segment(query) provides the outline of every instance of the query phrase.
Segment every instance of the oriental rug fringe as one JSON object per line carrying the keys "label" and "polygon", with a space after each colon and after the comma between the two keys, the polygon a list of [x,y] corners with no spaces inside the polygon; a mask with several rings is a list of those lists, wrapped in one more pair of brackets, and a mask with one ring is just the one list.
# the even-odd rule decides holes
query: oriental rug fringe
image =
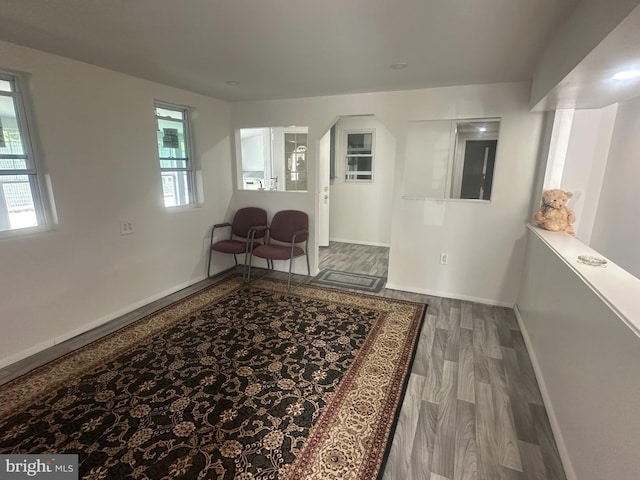
{"label": "oriental rug fringe", "polygon": [[300,284],[288,293],[284,282],[267,278],[245,285],[239,277],[230,277],[0,387],[0,454],[78,453],[81,478],[89,480],[120,479],[259,479],[372,480],[382,475],[425,312],[425,305]]}

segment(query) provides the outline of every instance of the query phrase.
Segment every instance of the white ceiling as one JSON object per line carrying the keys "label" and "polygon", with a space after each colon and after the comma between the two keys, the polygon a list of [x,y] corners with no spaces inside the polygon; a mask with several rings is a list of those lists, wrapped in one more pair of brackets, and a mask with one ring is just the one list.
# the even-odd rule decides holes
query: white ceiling
{"label": "white ceiling", "polygon": [[[72,58],[169,85],[231,101],[290,98],[348,93],[527,80],[531,79],[536,63],[552,35],[576,5],[576,0],[219,0],[0,0],[0,39]],[[390,64],[409,63],[408,69],[391,69]],[[237,86],[227,85],[227,81],[240,82]]]}
{"label": "white ceiling", "polygon": [[621,22],[560,82],[535,106],[534,110],[546,110],[560,108],[599,108],[640,96],[640,78],[625,80],[614,80],[611,76],[622,70],[640,70],[640,6],[637,7]]}

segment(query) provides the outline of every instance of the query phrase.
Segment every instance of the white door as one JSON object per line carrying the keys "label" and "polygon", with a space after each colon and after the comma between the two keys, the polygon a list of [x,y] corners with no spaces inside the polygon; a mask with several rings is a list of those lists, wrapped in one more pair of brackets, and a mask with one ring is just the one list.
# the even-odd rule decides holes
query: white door
{"label": "white door", "polygon": [[330,208],[330,130],[321,139],[319,143],[319,154],[318,197],[318,216],[319,220],[318,241],[318,246],[329,246],[329,230]]}

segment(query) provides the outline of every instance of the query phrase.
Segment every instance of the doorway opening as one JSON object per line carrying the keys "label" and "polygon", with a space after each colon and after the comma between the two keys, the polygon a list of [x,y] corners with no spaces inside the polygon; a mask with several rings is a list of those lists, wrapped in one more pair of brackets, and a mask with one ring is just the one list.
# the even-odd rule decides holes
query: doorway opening
{"label": "doorway opening", "polygon": [[372,115],[340,116],[320,140],[318,188],[319,220],[319,271],[331,270],[386,278],[388,269],[396,143],[395,138],[382,122]]}

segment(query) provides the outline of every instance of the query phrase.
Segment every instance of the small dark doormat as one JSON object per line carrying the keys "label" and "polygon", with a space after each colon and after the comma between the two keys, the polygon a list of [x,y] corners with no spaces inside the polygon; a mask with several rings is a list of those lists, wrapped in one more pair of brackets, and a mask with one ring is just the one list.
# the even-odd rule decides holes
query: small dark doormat
{"label": "small dark doormat", "polygon": [[312,279],[310,283],[314,284],[339,288],[343,288],[354,289],[372,293],[376,293],[380,291],[386,283],[386,277],[380,277],[371,275],[346,272],[331,270],[322,270],[317,276]]}

